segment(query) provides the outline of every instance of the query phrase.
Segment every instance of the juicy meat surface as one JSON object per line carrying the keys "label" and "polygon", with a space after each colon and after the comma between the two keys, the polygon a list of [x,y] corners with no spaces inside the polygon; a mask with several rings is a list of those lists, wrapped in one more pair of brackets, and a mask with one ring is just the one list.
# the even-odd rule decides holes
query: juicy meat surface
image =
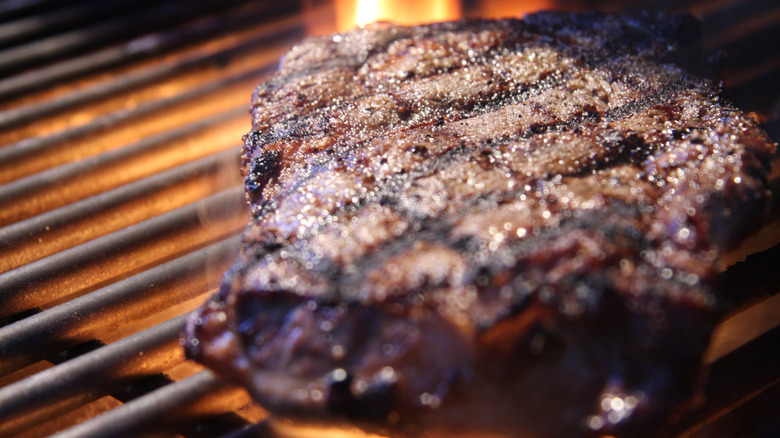
{"label": "juicy meat surface", "polygon": [[716,292],[721,255],[755,227],[767,197],[767,161],[774,147],[751,119],[718,99],[716,86],[692,74],[701,64],[697,24],[688,16],[542,13],[519,20],[451,22],[411,27],[376,24],[347,33],[307,39],[285,56],[276,75],[255,89],[252,131],[246,135],[242,169],[252,213],[237,262],[224,278],[220,292],[189,320],[185,338],[188,354],[230,380],[244,385],[271,413],[304,422],[349,423],[390,435],[458,434],[548,437],[607,433],[622,436],[652,436],[694,393],[708,336],[723,311]]}

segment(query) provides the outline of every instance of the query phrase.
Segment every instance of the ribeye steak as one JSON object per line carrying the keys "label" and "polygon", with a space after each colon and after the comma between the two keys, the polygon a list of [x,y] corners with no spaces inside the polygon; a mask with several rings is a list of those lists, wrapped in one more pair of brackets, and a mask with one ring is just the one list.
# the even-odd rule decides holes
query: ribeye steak
{"label": "ribeye steak", "polygon": [[186,336],[187,353],[233,382],[242,383],[271,413],[303,422],[346,423],[397,436],[445,433],[549,437],[608,433],[630,437],[651,435],[693,394],[711,331],[723,312],[716,289],[721,257],[755,227],[767,197],[767,161],[774,147],[753,120],[719,99],[717,87],[696,75],[702,64],[697,26],[690,16],[540,13],[518,20],[472,20],[406,27],[383,23],[336,35],[309,38],[288,52],[276,74],[253,93],[253,130],[246,135],[242,169],[252,213],[239,258],[225,277],[220,292],[189,320]]}

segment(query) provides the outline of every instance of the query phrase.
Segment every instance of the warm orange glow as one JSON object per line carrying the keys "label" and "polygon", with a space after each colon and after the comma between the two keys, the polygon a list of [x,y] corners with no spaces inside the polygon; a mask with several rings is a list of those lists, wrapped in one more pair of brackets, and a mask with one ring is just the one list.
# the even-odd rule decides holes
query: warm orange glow
{"label": "warm orange glow", "polygon": [[567,9],[576,9],[579,5],[580,1],[576,1],[560,2],[552,0],[503,0],[499,1],[485,0],[479,0],[477,3],[475,13],[484,18],[501,18],[520,17],[529,13],[545,9],[553,9],[560,8],[559,4],[565,5]]}
{"label": "warm orange glow", "polygon": [[314,35],[319,35],[348,31],[358,26],[363,26],[374,21],[388,21],[406,25],[420,24],[438,21],[456,20],[464,17],[493,19],[514,17],[519,18],[529,13],[545,9],[559,9],[573,11],[587,9],[588,3],[584,0],[487,0],[334,0],[324,2],[316,0],[304,0],[304,8],[307,24],[307,33]]}
{"label": "warm orange glow", "polygon": [[430,0],[426,1],[416,0],[341,0],[339,4],[338,18],[340,30],[347,30],[355,26],[362,26],[375,21],[390,21],[405,25],[457,19],[462,17],[461,2],[457,0]]}
{"label": "warm orange glow", "polygon": [[[460,0],[335,0],[332,4],[331,14],[335,12],[335,24],[338,31],[347,31],[357,26],[362,26],[375,21],[389,21],[405,25],[409,25],[458,19],[463,17],[496,18],[521,17],[526,14],[544,9],[557,9],[578,10],[584,7],[584,0],[570,0],[566,2],[555,0],[471,0],[467,2]],[[317,11],[315,21],[326,21],[324,11]],[[329,33],[332,29],[318,29],[311,33]]]}

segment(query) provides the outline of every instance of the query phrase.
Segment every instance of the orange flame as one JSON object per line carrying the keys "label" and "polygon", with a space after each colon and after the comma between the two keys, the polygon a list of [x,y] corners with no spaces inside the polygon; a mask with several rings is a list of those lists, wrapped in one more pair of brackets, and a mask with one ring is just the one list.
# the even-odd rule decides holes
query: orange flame
{"label": "orange flame", "polygon": [[339,4],[339,29],[346,30],[355,26],[363,26],[374,21],[389,21],[406,25],[457,19],[462,17],[461,2],[457,0],[431,0],[427,1],[413,0],[342,0]]}
{"label": "orange flame", "polygon": [[[462,0],[335,0],[331,5],[336,7],[330,11],[335,12],[335,23],[337,31],[346,31],[358,26],[363,26],[374,21],[389,21],[405,25],[417,24],[458,19],[464,17],[498,18],[519,17],[538,10],[555,8],[580,9],[585,0],[570,0],[565,3],[555,0],[471,0],[467,2]],[[324,20],[323,14],[316,12],[317,20]]]}
{"label": "orange flame", "polygon": [[482,0],[478,2],[475,13],[484,18],[501,18],[520,17],[526,14],[545,9],[558,9],[565,4],[566,9],[576,9],[580,7],[581,1],[570,0],[563,2],[552,0],[504,0],[500,1]]}

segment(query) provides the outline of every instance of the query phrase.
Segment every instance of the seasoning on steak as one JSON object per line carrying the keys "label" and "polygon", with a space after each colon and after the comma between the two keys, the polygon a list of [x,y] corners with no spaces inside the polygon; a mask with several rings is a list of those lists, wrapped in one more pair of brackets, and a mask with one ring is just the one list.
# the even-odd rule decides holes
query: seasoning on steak
{"label": "seasoning on steak", "polygon": [[284,58],[277,75],[257,88],[253,98],[253,131],[246,135],[242,167],[252,212],[239,259],[225,277],[220,292],[189,320],[186,336],[187,353],[231,381],[242,383],[273,414],[303,422],[350,423],[370,430],[397,436],[445,433],[547,437],[604,434],[635,437],[653,435],[694,392],[708,336],[723,311],[716,288],[721,256],[755,226],[767,197],[767,161],[774,147],[751,119],[718,99],[716,87],[690,73],[701,64],[697,26],[689,16],[576,14],[544,12],[519,20],[451,22],[411,27],[377,24],[343,34],[307,39]]}

